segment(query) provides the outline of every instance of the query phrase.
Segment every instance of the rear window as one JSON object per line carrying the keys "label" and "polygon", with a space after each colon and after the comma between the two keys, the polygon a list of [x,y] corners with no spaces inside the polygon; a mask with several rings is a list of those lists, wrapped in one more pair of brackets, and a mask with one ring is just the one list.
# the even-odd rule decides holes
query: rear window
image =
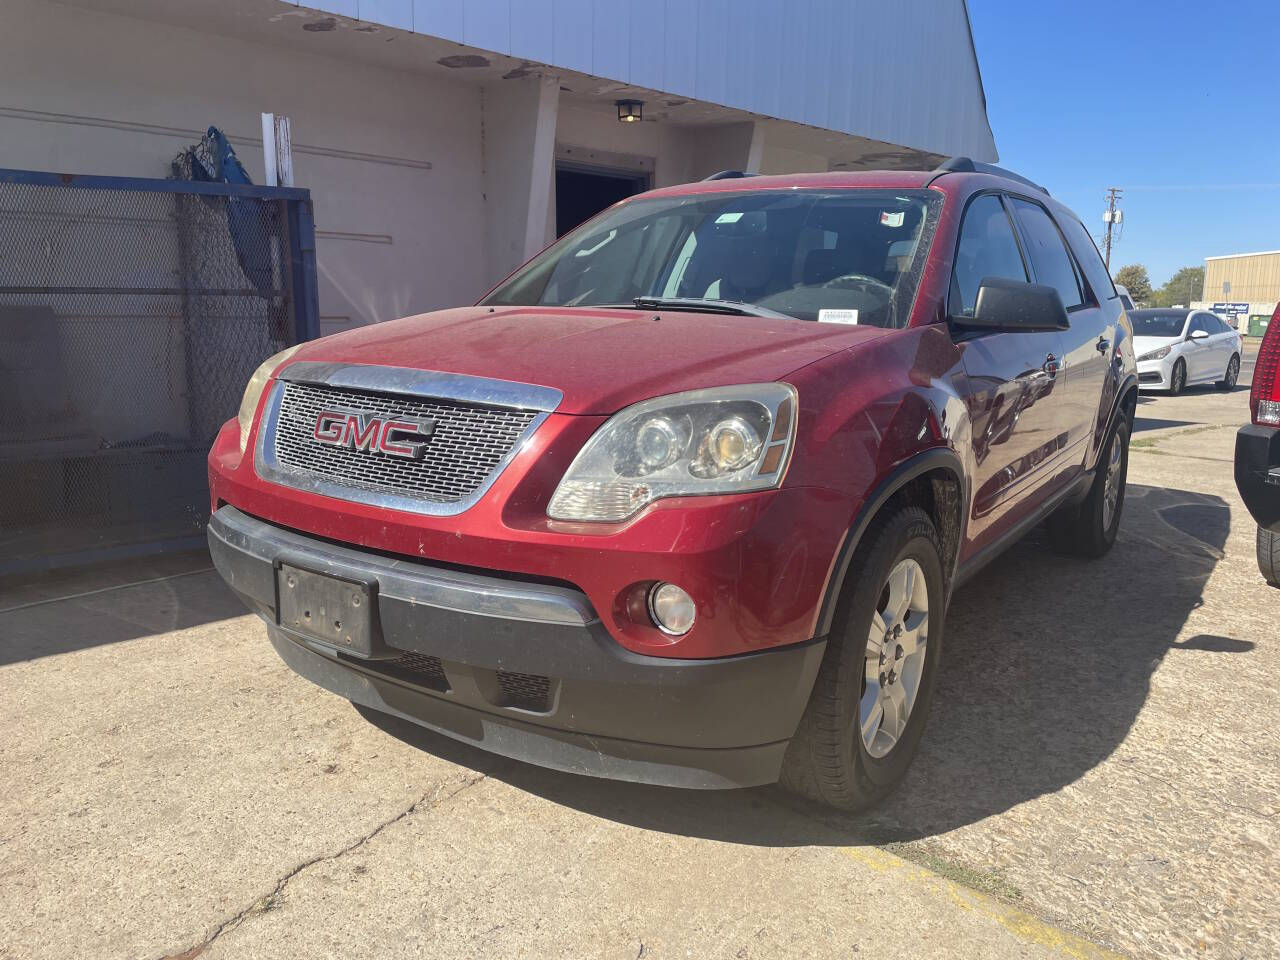
{"label": "rear window", "polygon": [[[1094,295],[1099,301],[1111,299],[1118,295],[1110,275],[1091,235],[1080,221],[1071,216],[1062,215],[1057,219]],[[1126,309],[1133,309],[1134,304],[1121,294]]]}
{"label": "rear window", "polygon": [[1174,337],[1181,336],[1186,320],[1186,314],[1139,310],[1129,314],[1130,319],[1135,336],[1168,337]]}

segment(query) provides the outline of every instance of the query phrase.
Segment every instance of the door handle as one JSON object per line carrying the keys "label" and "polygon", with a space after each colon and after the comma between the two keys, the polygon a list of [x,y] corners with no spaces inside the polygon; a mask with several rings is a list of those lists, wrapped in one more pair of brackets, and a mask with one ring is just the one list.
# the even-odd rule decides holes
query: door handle
{"label": "door handle", "polygon": [[1064,366],[1062,362],[1051,353],[1047,355],[1041,369],[1051,377],[1055,376]]}
{"label": "door handle", "polygon": [[1099,353],[1104,353],[1110,348],[1110,341],[1104,336],[1100,336],[1096,344],[1096,348]]}

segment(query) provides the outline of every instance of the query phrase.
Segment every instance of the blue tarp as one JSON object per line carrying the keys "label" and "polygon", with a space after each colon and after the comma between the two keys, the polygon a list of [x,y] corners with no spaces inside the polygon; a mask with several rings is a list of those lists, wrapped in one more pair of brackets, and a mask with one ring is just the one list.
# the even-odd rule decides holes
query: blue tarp
{"label": "blue tarp", "polygon": [[[275,208],[267,202],[250,198],[226,198],[228,226],[239,264],[249,280],[263,296],[274,295],[274,274],[269,237],[274,231]],[[190,180],[250,185],[252,181],[223,132],[211,125],[202,142],[183,152],[190,165]],[[180,166],[175,161],[175,171]]]}

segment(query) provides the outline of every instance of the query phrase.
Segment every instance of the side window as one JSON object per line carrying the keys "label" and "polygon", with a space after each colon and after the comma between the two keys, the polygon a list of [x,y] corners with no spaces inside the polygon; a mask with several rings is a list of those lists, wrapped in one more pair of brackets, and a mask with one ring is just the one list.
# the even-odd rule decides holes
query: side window
{"label": "side window", "polygon": [[[1071,216],[1061,216],[1058,221],[1095,297],[1101,300],[1110,300],[1118,295],[1110,275],[1091,235],[1080,221]],[[1132,302],[1125,302],[1126,309],[1134,309]],[[1121,295],[1122,302],[1128,299]]]}
{"label": "side window", "polygon": [[1202,314],[1198,314],[1193,317],[1188,333],[1193,334],[1200,331],[1211,334],[1217,332],[1210,328],[1205,316]]}
{"label": "side window", "polygon": [[1027,274],[1010,220],[999,197],[992,195],[982,195],[969,204],[961,230],[953,271],[950,310],[953,315],[972,316],[981,282],[985,277],[996,277],[1027,282]]}
{"label": "side window", "polygon": [[1065,308],[1069,310],[1082,304],[1083,300],[1075,269],[1058,229],[1046,211],[1037,204],[1017,198],[1012,198],[1013,207],[1023,230],[1029,248],[1028,252],[1037,283],[1054,287],[1059,293]]}
{"label": "side window", "polygon": [[1217,328],[1216,333],[1227,333],[1232,332],[1233,328],[1225,321],[1221,318],[1216,316],[1213,318]]}

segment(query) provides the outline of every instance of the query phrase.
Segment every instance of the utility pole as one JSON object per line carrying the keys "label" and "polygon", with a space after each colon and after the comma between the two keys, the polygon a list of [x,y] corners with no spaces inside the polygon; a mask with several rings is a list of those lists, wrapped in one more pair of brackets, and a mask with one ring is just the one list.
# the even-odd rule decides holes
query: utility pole
{"label": "utility pole", "polygon": [[1122,188],[1110,187],[1108,191],[1108,208],[1104,215],[1104,221],[1106,225],[1106,230],[1104,244],[1104,258],[1106,266],[1109,272],[1110,256],[1112,245],[1112,232],[1114,224],[1123,216],[1122,211],[1117,211],[1116,204],[1122,193]]}

